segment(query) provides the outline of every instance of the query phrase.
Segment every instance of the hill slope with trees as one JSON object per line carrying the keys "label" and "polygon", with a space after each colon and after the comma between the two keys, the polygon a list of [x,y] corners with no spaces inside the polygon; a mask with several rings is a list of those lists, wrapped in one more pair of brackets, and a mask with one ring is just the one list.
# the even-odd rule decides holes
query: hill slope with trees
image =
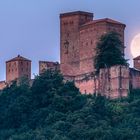
{"label": "hill slope with trees", "polygon": [[88,95],[81,95],[79,91],[72,82],[63,82],[63,77],[57,72],[48,71],[41,75],[36,77],[31,88],[26,80],[21,80],[20,85],[18,85],[15,83],[1,91],[0,100],[0,139],[3,140],[75,140],[124,140],[140,140],[140,95],[139,91],[132,91],[127,99],[123,99],[117,100],[110,100],[100,96]]}

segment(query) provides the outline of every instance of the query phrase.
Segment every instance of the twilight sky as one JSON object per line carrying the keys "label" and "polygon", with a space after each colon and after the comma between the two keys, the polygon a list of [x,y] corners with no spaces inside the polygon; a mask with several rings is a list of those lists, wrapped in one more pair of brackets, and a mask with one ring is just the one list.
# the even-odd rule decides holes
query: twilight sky
{"label": "twilight sky", "polygon": [[75,11],[79,11],[77,10],[92,12],[94,13],[94,19],[103,18],[112,18],[119,21],[124,23],[127,25],[125,33],[126,33],[125,38],[125,45],[127,46],[126,53],[126,58],[132,59],[130,51],[130,44],[133,38],[136,34],[140,33],[140,0],[131,1],[133,0],[115,0],[117,1],[111,0],[0,0],[0,80],[5,80],[5,61],[11,59],[19,54],[23,56],[32,60],[32,74],[38,74],[38,61],[40,60],[59,61],[59,18],[59,14],[64,12]]}

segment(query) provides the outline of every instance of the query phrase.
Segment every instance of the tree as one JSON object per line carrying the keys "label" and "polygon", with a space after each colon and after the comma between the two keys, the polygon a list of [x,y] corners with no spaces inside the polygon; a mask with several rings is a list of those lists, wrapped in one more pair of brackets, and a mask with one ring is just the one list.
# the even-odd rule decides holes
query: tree
{"label": "tree", "polygon": [[98,43],[97,44],[97,53],[95,59],[95,67],[98,72],[100,68],[103,68],[108,67],[108,68],[115,65],[128,65],[127,62],[127,60],[125,60],[124,55],[122,51],[122,50],[124,47],[124,46],[120,40],[119,35],[118,33],[114,32],[110,32],[106,34],[101,36],[101,37]]}

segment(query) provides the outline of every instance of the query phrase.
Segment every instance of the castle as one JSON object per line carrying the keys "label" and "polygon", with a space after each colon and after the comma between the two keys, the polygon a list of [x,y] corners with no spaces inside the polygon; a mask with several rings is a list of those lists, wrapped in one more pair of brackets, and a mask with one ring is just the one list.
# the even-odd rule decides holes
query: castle
{"label": "castle", "polygon": [[[130,68],[126,66],[117,65],[110,68],[105,68],[100,70],[99,75],[95,73],[96,70],[94,66],[94,60],[96,53],[96,46],[101,36],[109,32],[114,31],[120,34],[120,40],[124,45],[124,32],[126,25],[117,21],[107,18],[102,19],[94,20],[93,13],[86,12],[80,11],[75,11],[77,12],[72,12],[60,14],[60,64],[57,62],[39,61],[39,74],[43,73],[46,69],[60,70],[63,75],[65,80],[74,81],[75,84],[83,94],[89,94],[100,93],[105,96],[112,98],[126,97],[130,89],[135,89],[140,88],[140,56],[134,58],[134,68]],[[6,81],[0,81],[0,89],[2,89],[10,82],[23,76],[25,76],[31,79],[31,61],[19,55],[17,57],[10,60],[6,62]],[[124,55],[124,47],[121,50]]]}

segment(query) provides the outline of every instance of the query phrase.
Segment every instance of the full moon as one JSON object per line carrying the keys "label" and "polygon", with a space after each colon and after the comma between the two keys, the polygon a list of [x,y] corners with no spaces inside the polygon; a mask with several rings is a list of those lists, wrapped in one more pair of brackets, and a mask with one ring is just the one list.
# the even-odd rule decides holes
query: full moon
{"label": "full moon", "polygon": [[133,57],[136,57],[140,55],[140,34],[137,34],[133,39],[131,43],[131,53]]}

